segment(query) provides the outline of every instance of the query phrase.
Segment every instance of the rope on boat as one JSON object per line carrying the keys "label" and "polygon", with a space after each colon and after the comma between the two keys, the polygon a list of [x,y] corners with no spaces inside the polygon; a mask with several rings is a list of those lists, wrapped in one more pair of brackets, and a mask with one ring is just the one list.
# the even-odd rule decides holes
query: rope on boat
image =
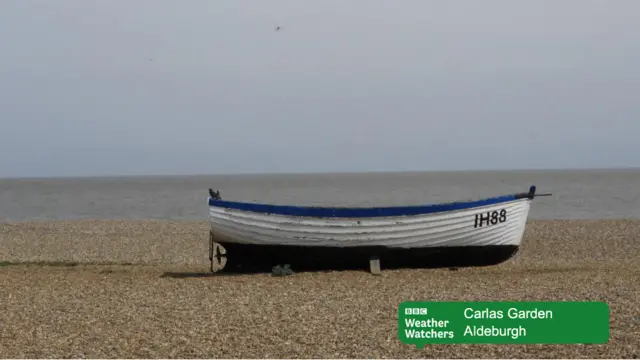
{"label": "rope on boat", "polygon": [[219,190],[214,191],[214,190],[210,188],[208,189],[210,197],[216,200],[220,200],[222,199]]}

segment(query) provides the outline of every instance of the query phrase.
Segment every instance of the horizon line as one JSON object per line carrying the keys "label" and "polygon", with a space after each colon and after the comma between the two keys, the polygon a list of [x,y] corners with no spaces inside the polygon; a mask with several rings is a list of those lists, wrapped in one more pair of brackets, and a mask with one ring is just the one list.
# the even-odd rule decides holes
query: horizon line
{"label": "horizon line", "polygon": [[443,170],[381,170],[359,171],[319,171],[297,172],[246,172],[224,173],[193,173],[173,174],[161,173],[139,174],[120,174],[98,175],[58,176],[30,176],[0,177],[0,180],[37,180],[60,179],[84,179],[107,178],[121,178],[174,177],[218,176],[262,176],[285,175],[338,175],[361,174],[379,174],[434,173],[486,172],[526,172],[549,171],[601,171],[632,170],[640,170],[640,166],[628,166],[624,167],[588,167],[528,168],[494,169],[465,169]]}

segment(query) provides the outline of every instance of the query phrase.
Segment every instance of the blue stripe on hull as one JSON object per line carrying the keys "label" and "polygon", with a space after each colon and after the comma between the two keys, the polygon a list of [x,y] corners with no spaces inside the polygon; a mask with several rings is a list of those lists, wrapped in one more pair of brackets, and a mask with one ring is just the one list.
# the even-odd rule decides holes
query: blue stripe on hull
{"label": "blue stripe on hull", "polygon": [[517,195],[506,195],[481,200],[428,205],[389,207],[365,208],[355,208],[337,207],[333,208],[325,207],[305,207],[282,205],[275,205],[261,204],[216,200],[209,197],[209,206],[240,210],[259,213],[304,217],[339,218],[363,218],[417,215],[468,209],[503,203],[518,199]]}

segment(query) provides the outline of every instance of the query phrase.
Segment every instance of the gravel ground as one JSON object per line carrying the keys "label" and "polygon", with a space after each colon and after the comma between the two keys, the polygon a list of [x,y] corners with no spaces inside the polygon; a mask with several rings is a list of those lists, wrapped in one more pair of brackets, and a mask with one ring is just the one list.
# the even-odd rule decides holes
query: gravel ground
{"label": "gravel ground", "polygon": [[[82,357],[99,358],[203,358],[433,358],[636,358],[640,356],[640,240],[640,220],[601,221],[531,221],[528,225],[522,249],[515,258],[499,266],[458,270],[408,270],[386,271],[380,276],[354,271],[297,274],[287,277],[272,277],[267,274],[218,276],[205,276],[208,265],[206,224],[201,222],[141,221],[83,221],[0,224],[0,261],[25,264],[5,264],[0,269],[0,358]],[[420,350],[397,340],[397,304],[409,300],[591,300],[608,301],[611,311],[611,341],[605,345],[431,345]]]}

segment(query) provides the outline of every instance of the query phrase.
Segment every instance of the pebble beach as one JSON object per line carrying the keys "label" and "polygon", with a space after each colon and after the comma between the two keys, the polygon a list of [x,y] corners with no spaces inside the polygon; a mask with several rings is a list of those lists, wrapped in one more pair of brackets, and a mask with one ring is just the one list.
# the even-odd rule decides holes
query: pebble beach
{"label": "pebble beach", "polygon": [[[0,358],[308,358],[639,358],[640,351],[640,220],[532,220],[528,223],[522,248],[514,258],[500,265],[482,268],[388,270],[376,277],[365,271],[344,271],[300,273],[285,277],[274,277],[269,274],[235,275],[208,275],[208,238],[206,221],[157,221],[79,220],[6,223],[0,225]],[[441,300],[591,300],[608,302],[611,313],[610,342],[602,345],[428,345],[421,349],[399,342],[397,331],[397,305],[408,300],[422,301]]]}

